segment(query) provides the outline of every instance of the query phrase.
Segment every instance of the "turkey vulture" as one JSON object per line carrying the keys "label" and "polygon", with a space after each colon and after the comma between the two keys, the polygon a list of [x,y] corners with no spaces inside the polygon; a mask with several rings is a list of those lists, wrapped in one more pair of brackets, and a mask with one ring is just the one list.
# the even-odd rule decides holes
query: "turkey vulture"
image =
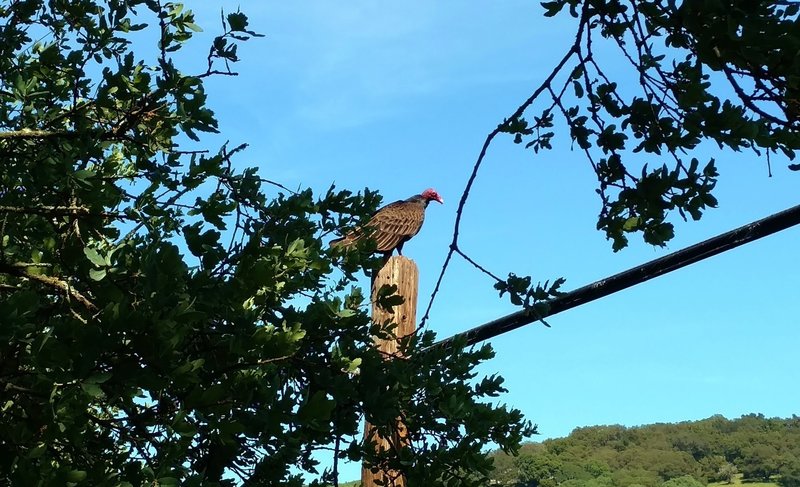
{"label": "turkey vulture", "polygon": [[433,189],[427,189],[420,194],[411,197],[407,199],[394,202],[383,207],[375,212],[367,223],[344,236],[331,242],[331,246],[338,246],[349,247],[365,237],[372,239],[376,242],[376,252],[381,252],[389,256],[396,248],[402,256],[402,248],[405,242],[417,234],[421,229],[424,219],[425,210],[429,202],[433,200],[443,204],[443,198]]}

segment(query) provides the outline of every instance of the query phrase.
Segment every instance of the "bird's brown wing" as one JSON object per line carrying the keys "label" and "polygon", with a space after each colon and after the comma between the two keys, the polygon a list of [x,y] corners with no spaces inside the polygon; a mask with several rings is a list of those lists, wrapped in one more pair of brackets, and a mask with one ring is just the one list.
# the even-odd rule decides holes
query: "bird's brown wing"
{"label": "bird's brown wing", "polygon": [[424,205],[417,204],[402,200],[390,204],[378,210],[364,226],[349,233],[342,238],[330,243],[334,246],[350,246],[365,237],[375,240],[377,252],[391,252],[399,245],[418,233],[424,221]]}
{"label": "bird's brown wing", "polygon": [[421,229],[424,219],[424,205],[403,201],[399,201],[386,206],[377,212],[366,225],[371,229],[371,236],[376,242],[376,250],[380,252],[389,252],[393,250],[400,244],[417,234]]}

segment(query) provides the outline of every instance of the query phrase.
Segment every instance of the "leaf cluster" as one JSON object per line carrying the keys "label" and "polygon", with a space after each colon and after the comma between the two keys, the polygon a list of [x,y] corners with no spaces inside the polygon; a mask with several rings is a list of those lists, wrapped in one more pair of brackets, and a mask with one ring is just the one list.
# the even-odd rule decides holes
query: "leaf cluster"
{"label": "leaf cluster", "polygon": [[[628,234],[639,233],[648,244],[663,246],[675,235],[669,214],[676,211],[680,218],[698,220],[707,209],[718,206],[713,193],[718,176],[714,157],[702,162],[692,153],[710,150],[709,143],[714,143],[720,152],[748,150],[765,160],[771,172],[770,157],[793,159],[800,146],[800,119],[798,115],[800,68],[796,54],[800,48],[798,5],[794,2],[686,0],[682,2],[613,0],[608,2],[558,0],[542,2],[547,18],[566,10],[579,24],[573,46],[540,88],[496,132],[513,134],[514,140],[537,152],[553,148],[559,114],[574,147],[583,152],[596,174],[601,207],[597,227],[605,232],[616,252],[628,245]],[[533,104],[544,105],[534,112]]]}
{"label": "leaf cluster", "polygon": [[[511,272],[507,280],[499,280],[495,283],[494,288],[499,291],[500,298],[507,293],[512,304],[523,307],[535,316],[543,317],[549,315],[549,301],[562,295],[560,288],[567,281],[563,278],[558,278],[551,285],[549,281],[542,283],[532,284],[532,278],[529,276],[520,277]],[[539,320],[546,326],[551,326],[542,318]]]}

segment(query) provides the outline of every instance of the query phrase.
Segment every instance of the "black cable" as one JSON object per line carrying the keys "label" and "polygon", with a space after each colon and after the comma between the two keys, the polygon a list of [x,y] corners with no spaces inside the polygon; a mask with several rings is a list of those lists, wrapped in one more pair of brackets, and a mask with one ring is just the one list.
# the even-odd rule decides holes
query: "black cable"
{"label": "black cable", "polygon": [[549,301],[549,310],[545,313],[537,313],[529,309],[522,310],[499,318],[437,342],[432,347],[446,347],[458,338],[466,338],[466,345],[475,344],[564,311],[590,302],[737,247],[794,226],[800,224],[800,205],[798,205],[670,254],[574,290]]}

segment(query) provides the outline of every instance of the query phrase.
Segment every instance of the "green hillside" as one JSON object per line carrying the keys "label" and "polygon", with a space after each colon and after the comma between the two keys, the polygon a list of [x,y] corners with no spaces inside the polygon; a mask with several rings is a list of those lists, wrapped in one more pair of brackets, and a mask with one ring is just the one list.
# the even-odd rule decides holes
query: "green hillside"
{"label": "green hillside", "polygon": [[[800,487],[800,416],[784,419],[752,414],[733,420],[717,415],[700,421],[656,424],[636,427],[613,426],[597,426],[577,428],[568,437],[525,444],[516,458],[497,451],[491,454],[495,467],[491,485],[509,487]],[[339,487],[358,487],[360,482],[341,483]]]}
{"label": "green hillside", "polygon": [[524,445],[519,456],[513,457],[497,452],[492,454],[495,465],[493,485],[525,487],[702,487],[710,483],[716,487],[745,483],[747,487],[764,487],[777,483],[784,487],[800,487],[800,417],[781,419],[752,414],[731,421],[718,415],[704,420],[671,424],[657,424],[638,427],[600,426],[578,428],[567,437]]}

